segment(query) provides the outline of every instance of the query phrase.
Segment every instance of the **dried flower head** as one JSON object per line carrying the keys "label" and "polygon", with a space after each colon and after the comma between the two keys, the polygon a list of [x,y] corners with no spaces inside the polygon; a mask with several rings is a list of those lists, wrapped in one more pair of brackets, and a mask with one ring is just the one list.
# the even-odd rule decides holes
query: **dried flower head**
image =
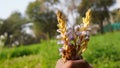
{"label": "dried flower head", "polygon": [[68,60],[72,60],[79,59],[79,58],[84,51],[86,50],[89,39],[90,34],[88,28],[88,26],[90,22],[90,17],[91,11],[90,9],[86,12],[86,16],[87,17],[83,18],[83,23],[79,25],[77,25],[73,27],[67,29],[66,26],[66,19],[64,14],[60,11],[57,12],[58,25],[57,25],[59,29],[57,31],[61,34],[56,37],[61,41],[58,41],[58,44],[62,44],[63,45],[62,48],[59,49],[61,56],[62,54],[62,58],[64,61]]}

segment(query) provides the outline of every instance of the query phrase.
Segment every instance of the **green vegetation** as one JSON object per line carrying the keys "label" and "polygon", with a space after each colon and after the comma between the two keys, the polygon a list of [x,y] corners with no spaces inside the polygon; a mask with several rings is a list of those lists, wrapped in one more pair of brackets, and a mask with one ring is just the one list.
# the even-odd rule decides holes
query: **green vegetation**
{"label": "green vegetation", "polygon": [[[31,46],[25,46],[10,48],[2,48],[0,51],[0,68],[54,68],[56,63],[56,62],[60,57],[58,50],[58,48],[61,46],[57,45],[56,46],[56,41],[54,40],[50,40],[48,41],[44,41],[40,44],[35,44]],[[103,35],[100,35],[91,37],[91,39],[89,43],[88,49],[83,54],[84,59],[86,60],[94,66],[94,68],[120,68],[120,53],[119,55],[120,51],[120,41],[119,43],[120,39],[120,32],[114,32],[112,33],[107,33]]]}
{"label": "green vegetation", "polygon": [[119,66],[120,60],[120,45],[119,47],[120,43],[119,40],[120,42],[120,35],[119,37],[120,32],[115,32],[111,33],[106,33],[108,34],[93,37],[92,36],[87,50],[83,55],[86,59],[88,61],[91,63],[93,63],[95,68],[120,68],[120,64]]}
{"label": "green vegetation", "polygon": [[32,46],[27,47],[29,46],[24,46],[11,48],[4,48],[0,50],[0,60],[3,59],[8,59],[16,57],[19,57],[27,55],[35,54],[39,53],[39,51],[40,47],[38,45],[40,44],[37,44]]}

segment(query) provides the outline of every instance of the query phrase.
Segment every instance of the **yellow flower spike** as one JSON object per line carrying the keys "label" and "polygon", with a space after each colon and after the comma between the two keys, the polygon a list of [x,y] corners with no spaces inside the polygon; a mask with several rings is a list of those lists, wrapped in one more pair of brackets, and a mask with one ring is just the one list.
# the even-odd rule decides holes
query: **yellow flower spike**
{"label": "yellow flower spike", "polygon": [[[88,26],[91,20],[91,9],[88,9],[87,13],[86,11],[86,16],[82,18],[84,26],[82,27],[81,31],[86,31],[88,29],[85,29],[89,27]],[[79,53],[78,51],[78,55],[80,55],[85,51],[87,47],[88,41],[83,40],[82,42],[81,40],[81,47]]]}
{"label": "yellow flower spike", "polygon": [[85,28],[89,25],[91,18],[90,19],[91,15],[91,9],[88,9],[87,13],[86,11],[86,17],[84,18],[83,19],[84,26]]}

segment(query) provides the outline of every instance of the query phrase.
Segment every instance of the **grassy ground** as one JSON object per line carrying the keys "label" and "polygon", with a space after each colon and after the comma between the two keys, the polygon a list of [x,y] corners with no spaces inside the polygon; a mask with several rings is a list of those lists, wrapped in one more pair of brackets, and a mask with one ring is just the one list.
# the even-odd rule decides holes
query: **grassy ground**
{"label": "grassy ground", "polygon": [[[31,46],[24,46],[12,48],[4,48],[0,49],[0,68],[54,68],[56,63],[57,59],[61,58],[60,57],[58,50],[58,48],[61,46],[57,45],[56,44],[56,40],[50,40],[48,41],[44,41],[40,44],[35,44]],[[102,35],[95,36],[91,37],[88,47],[88,48],[83,55],[84,59],[90,63],[95,67],[93,68],[120,68],[120,37],[120,32],[112,32],[114,33],[109,33]]]}

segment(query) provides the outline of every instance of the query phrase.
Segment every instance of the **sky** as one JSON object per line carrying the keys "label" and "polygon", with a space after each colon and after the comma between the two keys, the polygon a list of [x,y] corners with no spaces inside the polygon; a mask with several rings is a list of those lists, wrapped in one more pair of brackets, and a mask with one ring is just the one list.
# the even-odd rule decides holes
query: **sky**
{"label": "sky", "polygon": [[30,4],[28,3],[36,0],[0,0],[0,18],[5,19],[10,16],[11,13],[15,11],[18,11],[22,13],[23,14],[24,14],[28,4]]}
{"label": "sky", "polygon": [[111,7],[111,10],[116,8],[120,8],[120,0],[116,0],[116,5],[115,3],[113,7]]}
{"label": "sky", "polygon": [[[28,3],[36,0],[1,0],[0,3],[0,18],[5,19],[10,16],[11,13],[15,11],[18,11],[22,13],[23,14],[25,14],[25,9],[26,11],[27,5],[30,4]],[[115,8],[120,8],[120,0],[117,0],[117,2],[111,9],[111,10]]]}

